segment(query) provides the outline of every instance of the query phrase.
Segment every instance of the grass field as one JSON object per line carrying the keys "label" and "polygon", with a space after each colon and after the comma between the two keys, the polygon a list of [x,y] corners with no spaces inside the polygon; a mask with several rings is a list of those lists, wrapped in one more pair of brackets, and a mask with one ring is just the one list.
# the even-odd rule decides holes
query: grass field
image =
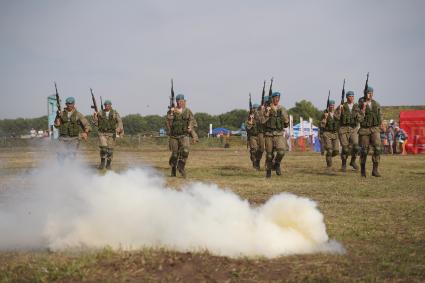
{"label": "grass field", "polygon": [[[289,192],[315,200],[324,216],[329,236],[343,244],[347,251],[344,255],[326,254],[298,255],[273,259],[255,258],[231,259],[212,255],[208,253],[180,253],[172,251],[147,249],[134,252],[116,251],[107,247],[99,251],[73,252],[26,251],[0,252],[0,282],[83,281],[126,281],[149,282],[154,281],[177,282],[243,282],[288,281],[351,282],[355,281],[424,282],[425,276],[425,156],[383,156],[380,170],[383,178],[370,178],[370,166],[367,179],[361,179],[358,172],[338,172],[339,160],[335,159],[335,170],[328,174],[324,169],[325,163],[324,158],[317,154],[307,153],[289,153],[283,161],[284,171],[282,176],[266,180],[263,171],[257,172],[251,169],[246,148],[242,146],[233,146],[228,149],[198,146],[193,147],[187,168],[188,179],[169,177],[168,159],[169,153],[165,146],[150,146],[136,149],[124,148],[118,149],[115,156],[114,171],[122,171],[129,167],[147,163],[166,176],[168,185],[178,188],[187,182],[197,181],[217,183],[220,187],[230,189],[254,205],[262,204],[273,195],[282,192]],[[32,169],[43,159],[44,149],[21,147],[19,148],[0,148],[0,193],[13,190],[11,183],[20,174]],[[98,153],[94,147],[82,149],[81,155],[92,168],[98,163]]]}

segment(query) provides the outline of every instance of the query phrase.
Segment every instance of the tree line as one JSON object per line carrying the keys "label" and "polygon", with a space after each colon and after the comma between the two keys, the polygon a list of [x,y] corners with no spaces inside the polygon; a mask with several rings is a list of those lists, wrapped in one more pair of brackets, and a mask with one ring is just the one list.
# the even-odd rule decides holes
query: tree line
{"label": "tree line", "polygon": [[[198,124],[198,136],[203,137],[209,133],[209,124],[212,124],[214,128],[219,127],[227,128],[231,130],[238,130],[243,122],[244,123],[248,115],[248,110],[236,109],[225,113],[217,115],[212,115],[200,112],[194,114],[196,120]],[[130,114],[122,117],[125,134],[129,135],[158,133],[160,128],[165,128],[166,116],[154,115],[149,115],[143,116],[139,114]],[[12,119],[6,119],[0,120],[0,136],[18,136],[26,134],[33,128],[37,130],[47,130],[47,115],[42,117],[26,119],[22,118]],[[300,116],[306,119],[312,117],[315,124],[319,121],[322,111],[318,110],[310,101],[303,100],[296,103],[294,107],[289,109],[288,113],[294,116],[294,123],[298,123]],[[90,122],[92,120],[92,116],[87,116]],[[95,127],[93,132],[96,133]]]}

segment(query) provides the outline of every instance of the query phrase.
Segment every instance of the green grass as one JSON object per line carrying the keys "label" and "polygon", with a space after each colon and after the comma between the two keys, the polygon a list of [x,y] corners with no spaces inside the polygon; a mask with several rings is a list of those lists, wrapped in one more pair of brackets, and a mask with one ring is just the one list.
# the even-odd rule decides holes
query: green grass
{"label": "green grass", "polygon": [[[189,159],[187,179],[166,177],[169,186],[178,188],[188,182],[197,181],[217,183],[220,187],[230,189],[254,205],[262,204],[273,195],[282,192],[289,192],[318,201],[320,211],[324,214],[329,237],[343,243],[347,251],[344,255],[325,254],[299,255],[271,259],[232,259],[214,256],[208,253],[180,253],[172,251],[149,249],[132,252],[112,250],[106,246],[103,250],[82,252],[68,251],[56,253],[45,251],[0,252],[0,282],[102,281],[149,281],[184,282],[202,281],[239,282],[290,281],[351,282],[356,281],[425,282],[425,156],[383,156],[380,170],[383,178],[371,178],[369,165],[367,179],[361,179],[358,172],[338,172],[339,160],[335,158],[335,170],[329,174],[325,170],[325,159],[318,154],[306,153],[289,153],[283,160],[283,176],[265,180],[263,171],[258,172],[251,169],[246,147],[235,144],[228,149],[212,148],[202,145],[193,146]],[[169,171],[167,163],[169,154],[165,145],[146,144],[138,148],[126,149],[123,145],[117,149],[113,170],[120,171],[141,161],[148,163],[168,177]],[[7,185],[18,173],[33,167],[43,157],[43,150],[39,151],[30,148],[15,150],[3,148],[0,152],[0,157],[3,162],[0,168],[0,190],[12,189]],[[90,167],[95,167],[98,161],[95,146],[88,146],[82,151]]]}

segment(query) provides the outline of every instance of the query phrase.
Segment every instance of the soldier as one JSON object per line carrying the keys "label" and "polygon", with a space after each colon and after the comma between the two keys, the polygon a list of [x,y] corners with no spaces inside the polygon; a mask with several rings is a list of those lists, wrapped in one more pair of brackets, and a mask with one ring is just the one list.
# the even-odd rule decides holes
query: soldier
{"label": "soldier", "polygon": [[288,127],[289,123],[289,118],[286,111],[279,103],[281,94],[278,91],[271,94],[271,104],[261,109],[260,120],[264,127],[265,146],[266,154],[266,178],[271,178],[271,170],[274,169],[277,175],[281,175],[281,168],[280,164],[287,149],[287,144],[284,138],[284,128]]}
{"label": "soldier", "polygon": [[124,134],[123,124],[119,114],[116,110],[112,109],[112,104],[110,100],[105,100],[104,105],[104,109],[99,112],[95,112],[94,117],[95,123],[98,128],[98,132],[100,153],[100,163],[98,169],[104,169],[106,164],[106,169],[111,169],[111,164],[113,156],[113,151],[115,144],[116,137]]}
{"label": "soldier", "polygon": [[373,88],[369,86],[367,88],[365,97],[359,100],[359,103],[361,111],[359,112],[361,117],[359,133],[359,139],[361,150],[360,158],[361,164],[361,176],[366,178],[366,162],[370,147],[372,148],[373,152],[372,159],[373,165],[372,176],[377,177],[381,176],[378,171],[378,167],[380,159],[381,150],[380,129],[382,122],[382,117],[380,109],[380,105],[373,98]]}
{"label": "soldier", "polygon": [[359,152],[358,137],[358,128],[357,126],[360,121],[360,109],[357,103],[354,102],[354,92],[349,90],[346,94],[347,102],[339,106],[338,112],[340,113],[340,122],[339,137],[342,148],[341,156],[342,164],[341,170],[344,172],[346,171],[346,165],[349,154],[351,156],[350,166],[354,169],[358,171],[358,167],[356,163],[356,157]]}
{"label": "soldier", "polygon": [[189,155],[189,137],[190,135],[195,143],[199,140],[195,131],[197,124],[193,114],[189,108],[186,108],[186,102],[183,94],[178,94],[176,97],[176,102],[177,106],[170,108],[167,114],[167,126],[169,134],[169,147],[172,152],[169,161],[171,168],[171,176],[176,177],[176,168],[183,177],[186,177],[185,167],[187,159]]}
{"label": "soldier", "polygon": [[250,150],[250,158],[255,169],[260,170],[260,164],[261,160],[264,150],[264,143],[263,126],[260,122],[259,109],[259,105],[254,103],[253,107],[254,111],[249,116],[246,122],[247,127],[248,142]]}
{"label": "soldier", "polygon": [[65,102],[66,106],[58,115],[55,120],[54,124],[55,128],[59,128],[59,137],[60,151],[58,152],[58,156],[59,162],[63,162],[67,158],[74,159],[79,146],[80,136],[83,140],[87,140],[88,134],[90,130],[89,124],[87,120],[81,113],[76,110],[75,105],[75,101],[74,97],[68,97]]}
{"label": "soldier", "polygon": [[332,158],[338,155],[339,153],[338,130],[340,117],[338,111],[335,111],[335,100],[329,100],[329,105],[327,111],[325,111],[321,119],[321,126],[323,129],[323,136],[324,148],[326,152],[326,159],[327,167],[329,170],[332,166]]}

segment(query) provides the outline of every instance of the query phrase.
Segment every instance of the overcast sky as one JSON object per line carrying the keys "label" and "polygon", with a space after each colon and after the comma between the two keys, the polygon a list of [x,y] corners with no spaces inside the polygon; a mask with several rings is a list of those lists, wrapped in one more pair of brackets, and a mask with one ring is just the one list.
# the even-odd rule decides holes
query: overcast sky
{"label": "overcast sky", "polygon": [[230,1],[123,1],[8,0],[0,0],[0,118],[35,117],[46,115],[46,97],[54,92],[53,80],[57,82],[61,97],[75,96],[78,110],[89,115],[91,101],[89,88],[93,88],[96,95],[111,99],[114,107],[123,115],[132,113],[149,114],[165,114],[169,101],[170,79],[174,78],[175,92],[185,94],[190,108],[195,112],[221,113],[237,108],[247,108],[249,91],[257,103],[260,99],[263,80],[275,77],[274,90],[282,92],[281,104],[289,108],[302,99],[310,100],[321,109],[325,107],[328,88],[335,100],[339,101],[343,79],[347,78],[346,89],[355,91],[357,96],[361,94],[367,72],[370,72],[370,84],[375,88],[375,99],[383,105],[425,105],[425,1],[370,1],[316,1]]}

